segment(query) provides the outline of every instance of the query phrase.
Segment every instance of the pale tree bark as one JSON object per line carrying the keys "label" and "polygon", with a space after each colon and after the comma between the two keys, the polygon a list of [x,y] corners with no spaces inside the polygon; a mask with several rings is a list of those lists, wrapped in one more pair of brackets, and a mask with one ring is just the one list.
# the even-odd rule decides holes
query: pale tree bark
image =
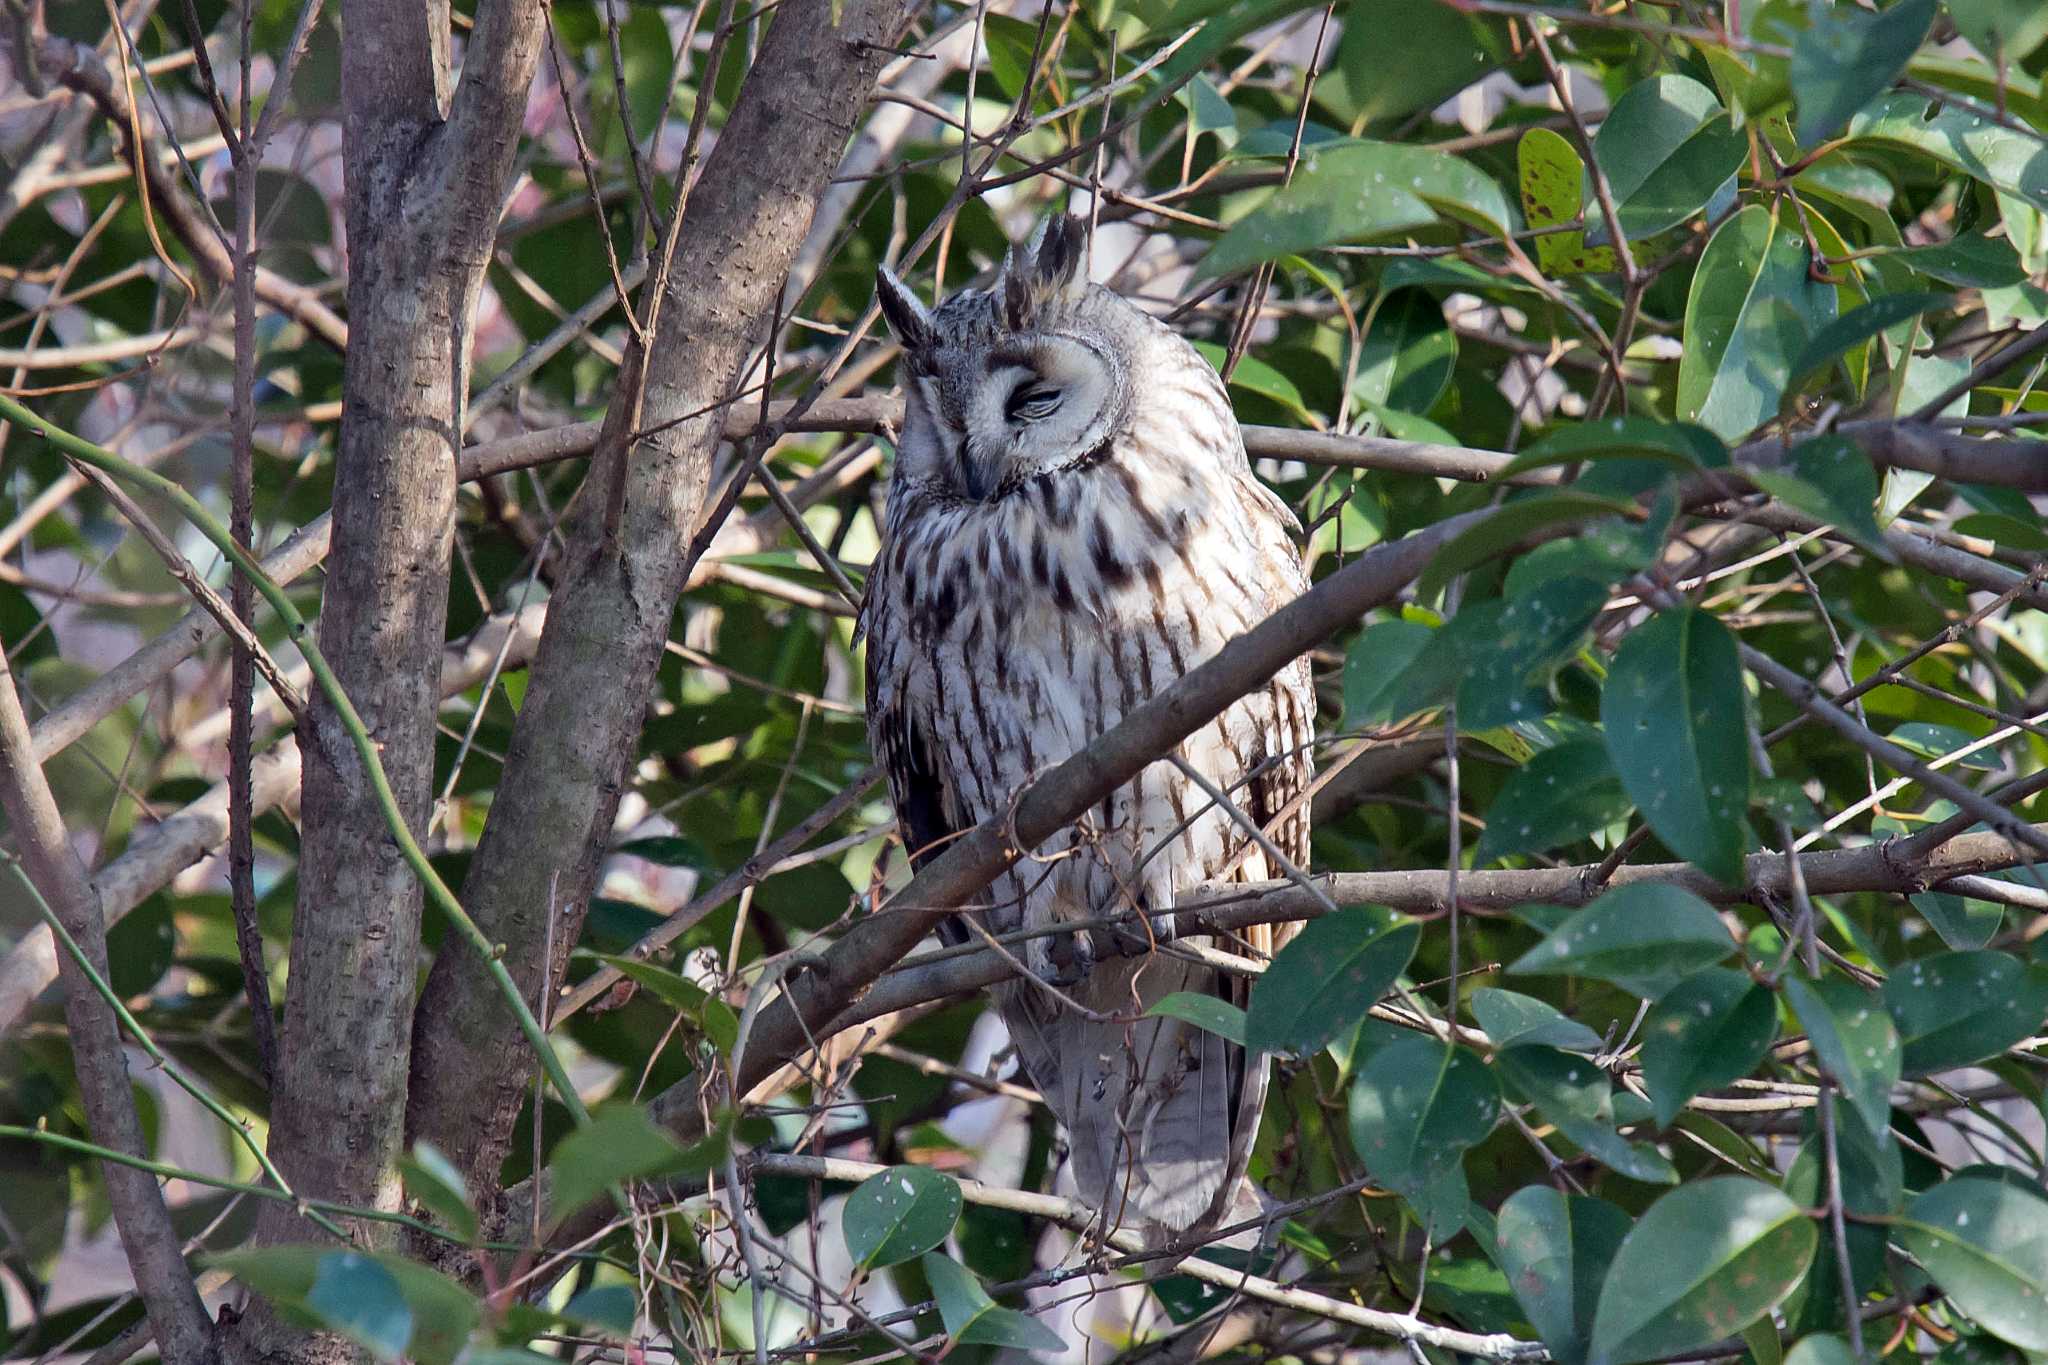
{"label": "pale tree bark", "polygon": [[[0,802],[30,881],[103,982],[109,973],[104,916],[42,770],[32,756],[32,742],[4,650],[0,648]],[[212,1332],[155,1176],[110,1162],[102,1164],[109,1205],[161,1356],[168,1365],[190,1365],[215,1359]],[[60,951],[58,965],[66,990],[66,1025],[90,1137],[103,1147],[139,1158],[148,1156],[116,1017],[79,964]]]}
{"label": "pale tree bark", "polygon": [[[545,28],[540,0],[500,0],[480,7],[459,86],[450,94],[449,5],[408,0],[355,0],[343,6],[342,76],[350,325],[327,578],[318,639],[370,732],[408,823],[421,832],[429,806],[462,416],[469,369],[469,333]],[[272,1118],[271,1152],[299,1192],[358,1205],[395,1206],[422,898],[344,741],[306,765],[298,899]],[[353,1358],[356,1349],[258,1312],[245,1319],[237,1347],[251,1356],[317,1360]],[[268,1243],[319,1235],[285,1205],[267,1210],[258,1233]],[[337,735],[333,709],[322,699],[312,716],[318,734]]]}
{"label": "pale tree bark", "polygon": [[[744,85],[691,194],[645,365],[645,393],[634,421],[630,360],[620,385],[590,472],[498,791],[462,896],[492,941],[506,944],[505,963],[529,1001],[541,992],[547,943],[555,948],[545,979],[557,980],[581,926],[679,596],[724,416],[717,407],[767,334],[783,282],[906,13],[903,0],[786,0],[776,9]],[[453,1159],[476,1191],[494,1190],[528,1071],[507,1054],[526,1055],[507,1007],[478,963],[461,953],[443,953],[436,962],[418,1011],[407,1135],[431,1140]]]}

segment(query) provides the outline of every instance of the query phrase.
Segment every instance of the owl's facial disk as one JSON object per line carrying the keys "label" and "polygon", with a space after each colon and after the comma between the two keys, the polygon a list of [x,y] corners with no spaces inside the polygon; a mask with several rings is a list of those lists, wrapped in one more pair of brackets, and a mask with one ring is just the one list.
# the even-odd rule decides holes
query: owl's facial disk
{"label": "owl's facial disk", "polygon": [[1127,384],[1111,340],[1099,332],[1100,310],[1121,303],[1101,289],[1091,291],[1081,270],[1086,232],[1076,219],[1054,218],[1028,247],[1013,251],[993,289],[956,296],[939,309],[928,309],[885,268],[878,276],[878,302],[906,352],[909,406],[897,472],[945,484],[957,494],[976,501],[994,500],[1037,476],[1091,463],[1115,437],[1128,409]]}

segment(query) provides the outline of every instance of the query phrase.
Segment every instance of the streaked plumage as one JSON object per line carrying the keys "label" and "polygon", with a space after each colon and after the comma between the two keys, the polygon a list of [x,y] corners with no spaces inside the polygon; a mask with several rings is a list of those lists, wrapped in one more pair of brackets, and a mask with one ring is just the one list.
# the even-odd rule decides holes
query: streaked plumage
{"label": "streaked plumage", "polygon": [[[1015,793],[1304,589],[1294,516],[1252,475],[1222,382],[1187,341],[1114,294],[1086,282],[1082,225],[1057,217],[987,291],[965,290],[929,311],[883,271],[880,300],[904,347],[908,409],[863,612],[870,733],[915,860],[937,853],[948,836],[1007,810]],[[1267,1087],[1265,1066],[1212,1034],[1141,1014],[1172,991],[1210,992],[1244,1004],[1245,982],[1164,953],[1090,961],[1071,935],[1031,938],[1019,954],[1044,979],[1081,978],[1061,990],[1100,1019],[1074,1012],[1036,981],[1011,981],[994,994],[1026,1070],[1068,1131],[1078,1188],[1111,1222],[1158,1237],[1255,1208],[1242,1176]],[[1163,760],[996,882],[971,918],[993,934],[1091,918],[1132,902],[1157,911],[1201,881],[1279,875],[1231,817]],[[1180,745],[1179,757],[1232,795],[1290,860],[1305,861],[1313,701],[1306,660],[1298,660]],[[1292,927],[1249,933],[1254,947],[1274,951]]]}

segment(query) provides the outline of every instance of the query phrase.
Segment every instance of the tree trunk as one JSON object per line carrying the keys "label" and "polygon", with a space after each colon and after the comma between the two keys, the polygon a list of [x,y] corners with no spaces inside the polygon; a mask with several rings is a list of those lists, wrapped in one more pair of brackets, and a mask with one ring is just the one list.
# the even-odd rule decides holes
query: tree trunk
{"label": "tree trunk", "polygon": [[[328,573],[318,639],[374,740],[409,825],[422,832],[430,800],[460,435],[468,377],[469,333],[546,21],[539,0],[484,5],[470,40],[461,87],[449,96],[448,6],[407,0],[359,0],[344,7],[342,56],[350,324]],[[305,773],[297,908],[272,1117],[271,1152],[299,1193],[379,1208],[395,1208],[422,899],[327,703],[319,700],[312,721],[331,742],[313,748]],[[244,1320],[239,1347],[252,1356],[316,1360],[354,1358],[358,1349],[258,1312]],[[270,1243],[320,1236],[284,1205],[267,1206],[259,1234]],[[385,1235],[379,1224],[352,1229],[364,1243]]]}
{"label": "tree trunk", "polygon": [[[491,940],[507,945],[505,963],[529,1000],[540,992],[547,944],[555,946],[545,979],[556,982],[580,931],[688,566],[687,555],[725,416],[720,408],[750,354],[764,342],[783,282],[907,9],[903,0],[787,0],[779,6],[738,100],[693,190],[646,367],[646,392],[637,423],[612,414],[622,438],[604,442],[593,460],[557,591],[519,716],[502,780],[462,896]],[[408,1136],[433,1141],[456,1162],[474,1190],[494,1190],[531,1063],[509,1012],[480,965],[461,953],[443,953],[435,964],[417,1014]],[[545,923],[552,899],[558,921],[550,937]],[[631,401],[623,378],[613,405]]]}

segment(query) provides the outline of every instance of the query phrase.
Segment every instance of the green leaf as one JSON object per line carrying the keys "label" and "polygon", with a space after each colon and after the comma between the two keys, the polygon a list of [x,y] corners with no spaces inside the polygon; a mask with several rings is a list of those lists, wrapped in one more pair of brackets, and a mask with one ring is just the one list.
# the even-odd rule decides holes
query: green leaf
{"label": "green leaf", "polygon": [[1197,138],[1213,133],[1222,147],[1228,148],[1236,142],[1238,133],[1235,115],[1228,101],[1211,81],[1201,76],[1196,76],[1174,96],[1189,112],[1189,132]]}
{"label": "green leaf", "polygon": [[1518,1191],[1499,1207],[1491,1251],[1530,1322],[1559,1365],[1582,1365],[1585,1359],[1601,1285],[1614,1256],[1632,1226],[1627,1212],[1604,1200],[1586,1196],[1568,1196],[1545,1186],[1529,1186]]}
{"label": "green leaf", "polygon": [[687,1014],[695,1015],[710,998],[708,992],[675,972],[629,955],[588,952],[586,956],[611,966],[624,976],[672,1007]]}
{"label": "green leaf", "polygon": [[1204,278],[1227,274],[1284,256],[1421,228],[1436,222],[1440,213],[1497,237],[1518,227],[1516,215],[1494,180],[1468,162],[1424,147],[1372,142],[1355,142],[1316,150],[1305,156],[1291,182],[1229,228],[1200,263],[1196,273]]}
{"label": "green leaf", "polygon": [[1963,1173],[1918,1195],[1907,1208],[1907,1221],[1894,1227],[1894,1237],[1931,1274],[1953,1303],[1984,1329],[2029,1352],[2048,1351],[2048,1200],[2032,1189],[1988,1175]]}
{"label": "green leaf", "polygon": [[1893,146],[1917,152],[2039,208],[2048,209],[2048,157],[2038,139],[2006,128],[1960,108],[1931,103],[1922,95],[1902,93],[1884,97],[1852,118],[1846,135],[1853,141]]}
{"label": "green leaf", "polygon": [[1911,895],[1909,900],[1951,950],[1972,950],[1984,947],[2003,924],[2004,907],[1996,903],[1977,900],[1945,892],[1933,891]]}
{"label": "green leaf", "polygon": [[1556,669],[1576,654],[1610,595],[1606,583],[1586,577],[1557,577],[1523,588],[1504,602],[1487,631],[1472,638],[1476,647],[1456,687],[1459,725],[1474,731],[1537,719],[1549,709],[1542,689]]}
{"label": "green leaf", "polygon": [[321,1257],[315,1277],[303,1300],[305,1307],[327,1325],[361,1345],[380,1361],[396,1361],[404,1353],[413,1331],[413,1314],[391,1273],[371,1257],[352,1251],[330,1251]]}
{"label": "green leaf", "polygon": [[1159,1000],[1144,1012],[1146,1017],[1166,1017],[1180,1020],[1215,1034],[1241,1046],[1245,1046],[1247,1017],[1245,1010],[1212,994],[1178,990]]}
{"label": "green leaf", "polygon": [[[1920,756],[1932,759],[1939,758],[1976,742],[1977,737],[1957,727],[1929,722],[1909,722],[1896,728],[1888,737],[1894,744]],[[2000,766],[1993,752],[1981,749],[1955,760],[1954,766],[1995,773]]]}
{"label": "green leaf", "polygon": [[1375,1052],[1351,1084],[1349,1102],[1350,1129],[1357,1155],[1377,1179],[1414,1201],[1457,1168],[1465,1151],[1485,1138],[1498,1118],[1501,1097],[1492,1071],[1476,1055],[1433,1038],[1403,1038]]}
{"label": "green leaf", "polygon": [[447,1365],[470,1347],[470,1337],[481,1318],[481,1304],[460,1282],[399,1256],[305,1245],[250,1249],[209,1256],[207,1263],[226,1270],[245,1285],[278,1304],[305,1314],[353,1339],[384,1361],[406,1356],[422,1365]]}
{"label": "green leaf", "polygon": [[1813,1222],[1777,1188],[1746,1177],[1729,1176],[1688,1183],[1664,1195],[1641,1216],[1616,1253],[1603,1286],[1595,1317],[1589,1359],[1596,1365],[1618,1365],[1692,1351],[1735,1334],[1779,1304],[1797,1285],[1819,1241]]}
{"label": "green leaf", "polygon": [[1924,275],[1961,288],[1989,289],[2016,285],[2026,280],[2027,272],[2010,242],[2004,238],[1992,239],[1980,233],[1966,233],[1939,244],[1891,252],[1884,258],[1902,262]]}
{"label": "green leaf", "polygon": [[[1312,425],[1313,419],[1297,386],[1273,366],[1250,355],[1244,355],[1231,375],[1230,387],[1263,397],[1278,404],[1305,425]],[[1194,341],[1194,347],[1212,367],[1220,373],[1227,358],[1225,347],[1206,341]]]}
{"label": "green leaf", "polygon": [[1475,868],[1515,854],[1547,851],[1575,841],[1624,817],[1632,807],[1599,739],[1572,740],[1541,752],[1507,778],[1488,810],[1488,821],[1473,855]]}
{"label": "green leaf", "polygon": [[1812,1334],[1800,1340],[1784,1357],[1784,1365],[1859,1365],[1845,1341],[1831,1334]]}
{"label": "green leaf", "polygon": [[1883,1004],[1896,1026],[1902,1045],[1902,1071],[1906,1076],[1923,1075],[1976,1063],[1996,1056],[2039,1029],[2048,1014],[2048,966],[2025,964],[2011,954],[1982,950],[1939,954],[1909,962],[1893,973],[1882,988]]}
{"label": "green leaf", "polygon": [[407,1190],[417,1202],[463,1241],[474,1242],[478,1234],[478,1222],[465,1181],[452,1162],[431,1143],[422,1140],[416,1143],[411,1156],[400,1158],[399,1165]]}
{"label": "green leaf", "polygon": [[1687,975],[1722,960],[1736,947],[1715,911],[1692,893],[1670,883],[1636,882],[1611,890],[1590,905],[1569,915],[1541,942],[1506,969],[1513,975],[1584,975],[1611,982],[1646,999],[1657,999]]}
{"label": "green leaf", "polygon": [[1802,379],[1866,340],[1927,312],[1956,305],[1955,295],[1923,292],[1884,294],[1850,311],[1823,327],[1810,338],[1793,364],[1791,373],[1794,380]]}
{"label": "green leaf", "polygon": [[1748,1075],[1764,1056],[1777,1034],[1777,1012],[1771,993],[1740,971],[1709,967],[1686,978],[1659,1000],[1644,1022],[1642,1053],[1643,1076],[1661,1126],[1669,1126],[1691,1097]]}
{"label": "green leaf", "polygon": [[638,1314],[634,1289],[624,1285],[606,1285],[588,1288],[575,1295],[561,1310],[561,1316],[581,1326],[595,1328],[610,1336],[623,1338],[632,1334]]}
{"label": "green leaf", "polygon": [[1713,433],[1693,424],[1667,423],[1635,414],[1562,426],[1520,453],[1502,472],[1500,478],[1536,468],[1591,459],[1624,458],[1661,460],[1683,474],[1694,474],[1705,468],[1725,467],[1728,463],[1727,447]]}
{"label": "green leaf", "polygon": [[617,846],[615,852],[649,860],[663,866],[685,868],[716,874],[720,869],[720,862],[712,853],[694,840],[674,835],[661,835],[629,840]]}
{"label": "green leaf", "polygon": [[1472,993],[1469,1003],[1474,1016],[1497,1050],[1520,1044],[1535,1044],[1588,1054],[1600,1049],[1603,1040],[1593,1030],[1536,998],[1503,989],[1481,987]]}
{"label": "green leaf", "polygon": [[589,1124],[574,1130],[557,1143],[549,1159],[552,1213],[558,1219],[568,1215],[622,1181],[710,1169],[720,1152],[715,1136],[686,1149],[654,1123],[643,1106],[614,1101],[598,1106]]}
{"label": "green leaf", "polygon": [[1811,1042],[1816,1060],[1841,1089],[1844,1097],[1874,1137],[1888,1132],[1891,1088],[1901,1076],[1899,1036],[1888,1014],[1871,994],[1840,978],[1826,978],[1813,982],[1787,975],[1780,985]]}
{"label": "green leaf", "polygon": [[1413,414],[1428,413],[1447,386],[1459,355],[1457,339],[1445,318],[1442,304],[1425,290],[1410,287],[1384,295],[1373,312],[1359,353],[1354,392],[1368,401]]}
{"label": "green leaf", "polygon": [[890,1266],[917,1257],[941,1244],[952,1231],[962,1208],[962,1194],[958,1182],[941,1173],[922,1166],[899,1165],[870,1177],[848,1195],[841,1218],[847,1248],[856,1264],[866,1267]]}
{"label": "green leaf", "polygon": [[1751,204],[1724,221],[1711,238],[1696,270],[1687,303],[1677,392],[1678,416],[1701,424],[1728,442],[1737,440],[1774,415],[1810,336],[1835,318],[1835,290],[1808,277],[1809,250],[1794,221],[1782,221],[1762,205]]}
{"label": "green leaf", "polygon": [[1875,510],[1880,493],[1879,480],[1867,456],[1850,438],[1836,433],[1829,433],[1803,441],[1792,450],[1788,470],[1752,468],[1745,471],[1760,488],[1814,518],[1835,525],[1869,553],[1889,563],[1897,560],[1876,521]]}
{"label": "green leaf", "polygon": [[1616,1101],[1608,1074],[1586,1058],[1545,1047],[1522,1045],[1497,1053],[1494,1064],[1503,1085],[1534,1106],[1572,1143],[1617,1173],[1645,1183],[1675,1183],[1679,1175],[1669,1162],[1651,1146],[1629,1142],[1619,1134]]}
{"label": "green leaf", "polygon": [[1987,60],[1992,62],[2017,63],[2048,39],[2048,10],[2033,0],[1948,0],[1949,11],[1958,29]]}
{"label": "green leaf", "polygon": [[1419,622],[1397,620],[1376,623],[1366,628],[1346,651],[1343,679],[1344,723],[1346,729],[1388,723],[1399,718],[1391,712],[1403,676],[1436,632]]}
{"label": "green leaf", "polygon": [[1744,711],[1744,685],[1734,636],[1716,618],[1696,608],[1661,613],[1629,634],[1615,654],[1601,697],[1601,716],[1609,755],[1624,787],[1659,838],[1676,852],[1726,884],[1741,883],[1744,855],[1752,840],[1745,820],[1751,780]]}
{"label": "green leaf", "polygon": [[937,1301],[946,1331],[956,1342],[1062,1355],[1068,1349],[1059,1334],[1032,1316],[994,1304],[971,1270],[947,1257],[931,1253],[920,1262]]}
{"label": "green leaf", "polygon": [[[1735,176],[1747,153],[1747,137],[1734,129],[1713,92],[1695,80],[1680,75],[1659,75],[1632,86],[1615,103],[1594,141],[1594,158],[1606,174],[1624,234],[1632,240],[1675,226],[1703,209],[1732,198]],[[1600,244],[1611,235],[1603,215],[1588,211],[1588,242]]]}
{"label": "green leaf", "polygon": [[1510,501],[1446,542],[1436,553],[1417,585],[1418,596],[1424,600],[1435,598],[1453,577],[1514,547],[1547,529],[1628,513],[1636,509],[1615,499],[1566,490],[1542,492]]}
{"label": "green leaf", "polygon": [[[1585,172],[1583,159],[1570,141],[1552,129],[1538,127],[1526,130],[1517,146],[1518,185],[1524,218],[1532,230],[1579,223],[1582,213]],[[1535,238],[1538,267],[1548,276],[1611,272],[1618,267],[1613,247],[1586,248],[1583,229],[1577,231],[1550,233]]]}
{"label": "green leaf", "polygon": [[1790,71],[1798,107],[1797,137],[1801,146],[1810,147],[1839,131],[1848,120],[1898,79],[1930,30],[1936,11],[1935,0],[1901,0],[1874,15],[1846,6],[1814,10],[1810,26],[1795,39]]}
{"label": "green leaf", "polygon": [[1388,926],[1383,916],[1361,909],[1347,909],[1312,920],[1276,955],[1267,972],[1253,985],[1245,1027],[1246,1046],[1256,1051],[1312,1053],[1357,1025],[1406,968],[1420,937],[1420,926],[1408,920]]}
{"label": "green leaf", "polygon": [[[1460,13],[1433,0],[1374,0],[1370,23],[1346,23],[1336,55],[1335,69],[1317,87],[1318,102],[1333,101],[1347,119],[1363,123],[1399,117],[1434,107],[1499,66],[1507,51],[1497,23]],[[1388,61],[1387,36],[1401,36],[1400,60]]]}

